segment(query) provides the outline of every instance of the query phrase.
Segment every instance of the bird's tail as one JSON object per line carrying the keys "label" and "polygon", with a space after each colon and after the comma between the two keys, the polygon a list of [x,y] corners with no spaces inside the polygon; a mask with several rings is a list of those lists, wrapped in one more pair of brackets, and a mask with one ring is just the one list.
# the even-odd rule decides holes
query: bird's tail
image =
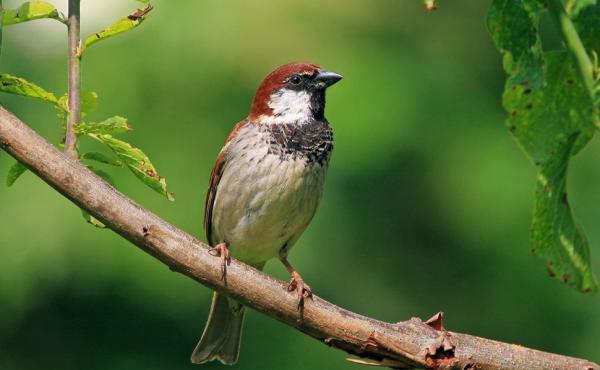
{"label": "bird's tail", "polygon": [[231,365],[236,364],[239,353],[243,322],[245,313],[245,307],[239,303],[228,299],[224,296],[214,292],[208,320],[201,338],[191,356],[191,363],[200,364],[214,360],[218,360],[224,364]]}

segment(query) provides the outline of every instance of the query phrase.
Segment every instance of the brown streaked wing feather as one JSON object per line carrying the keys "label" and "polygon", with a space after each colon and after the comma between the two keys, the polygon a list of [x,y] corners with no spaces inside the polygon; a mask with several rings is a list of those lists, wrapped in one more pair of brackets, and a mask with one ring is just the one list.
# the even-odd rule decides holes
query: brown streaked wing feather
{"label": "brown streaked wing feather", "polygon": [[[204,226],[208,244],[213,246],[212,235],[212,214],[218,186],[227,161],[227,149],[228,145],[242,127],[248,123],[247,119],[237,123],[228,136],[221,151],[219,152],[212,170],[205,203]],[[215,243],[221,242],[219,240]]]}

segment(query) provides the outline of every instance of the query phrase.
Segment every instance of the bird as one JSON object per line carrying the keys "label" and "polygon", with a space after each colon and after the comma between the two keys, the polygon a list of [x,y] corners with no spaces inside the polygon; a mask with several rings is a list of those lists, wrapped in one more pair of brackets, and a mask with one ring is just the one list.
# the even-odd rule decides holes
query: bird
{"label": "bird", "polygon": [[[204,226],[211,254],[220,257],[222,278],[226,280],[226,268],[231,256],[262,271],[267,260],[277,257],[292,276],[287,289],[298,297],[298,309],[303,310],[305,299],[312,298],[312,291],[288,260],[288,253],[313,218],[320,200],[333,147],[333,131],[324,113],[326,89],[342,79],[341,75],[309,62],[294,62],[280,66],[267,75],[257,89],[249,115],[232,129],[217,157],[211,173],[205,204]],[[215,360],[228,365],[234,365],[238,360],[245,306],[214,291],[208,319],[201,337],[191,356],[192,363],[200,364]]]}

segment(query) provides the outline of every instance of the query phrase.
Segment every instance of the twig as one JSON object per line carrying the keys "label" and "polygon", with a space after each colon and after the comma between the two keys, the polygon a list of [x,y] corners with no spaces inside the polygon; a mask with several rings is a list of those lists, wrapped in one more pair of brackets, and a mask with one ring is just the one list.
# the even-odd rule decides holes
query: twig
{"label": "twig", "polygon": [[549,0],[549,10],[557,26],[560,30],[563,40],[568,50],[576,61],[577,69],[583,82],[587,92],[592,99],[594,99],[594,84],[593,65],[577,32],[569,16],[566,12],[562,4],[561,0]]}
{"label": "twig", "polygon": [[580,359],[553,354],[468,335],[445,331],[439,314],[424,322],[416,318],[393,324],[383,322],[345,310],[315,296],[313,300],[306,302],[302,317],[298,313],[296,296],[285,290],[286,283],[278,281],[243,263],[233,260],[228,268],[228,277],[226,286],[221,277],[220,260],[210,255],[207,246],[188,234],[176,228],[120,193],[74,159],[64,155],[0,105],[0,147],[25,165],[51,186],[116,232],[167,265],[171,270],[179,272],[256,310],[285,323],[328,345],[367,359],[368,363],[395,368],[520,369],[573,369],[600,370],[597,364]]}
{"label": "twig", "polygon": [[64,151],[73,158],[77,158],[77,139],[74,130],[74,126],[80,123],[81,118],[80,95],[81,82],[80,75],[80,61],[78,53],[78,49],[80,44],[80,0],[69,0],[67,25],[68,29],[68,102],[69,112],[66,125]]}

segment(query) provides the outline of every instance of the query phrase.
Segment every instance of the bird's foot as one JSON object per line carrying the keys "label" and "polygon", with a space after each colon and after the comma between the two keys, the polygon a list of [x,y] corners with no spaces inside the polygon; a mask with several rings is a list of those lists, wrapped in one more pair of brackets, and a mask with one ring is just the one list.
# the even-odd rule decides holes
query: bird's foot
{"label": "bird's foot", "polygon": [[209,249],[208,252],[213,256],[220,256],[221,260],[221,280],[225,281],[226,277],[227,267],[230,263],[230,258],[227,243],[223,242],[216,246]]}
{"label": "bird's foot", "polygon": [[304,282],[299,273],[294,270],[291,274],[292,278],[288,286],[288,291],[293,292],[295,290],[298,298],[298,310],[303,310],[304,306],[305,299],[309,298],[312,299],[312,292],[310,286]]}

